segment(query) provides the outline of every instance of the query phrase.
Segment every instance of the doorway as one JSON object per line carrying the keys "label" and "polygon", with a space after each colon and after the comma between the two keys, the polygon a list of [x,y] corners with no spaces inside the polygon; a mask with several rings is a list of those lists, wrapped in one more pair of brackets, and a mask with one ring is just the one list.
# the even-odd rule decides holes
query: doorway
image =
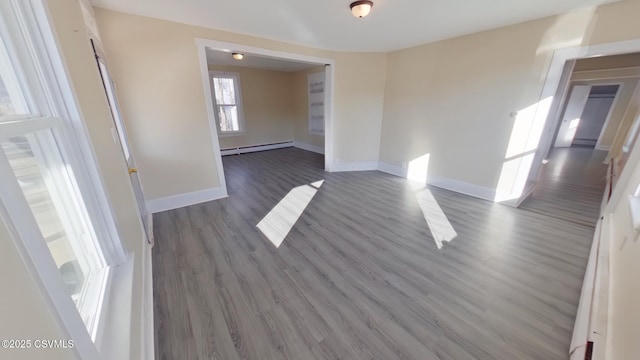
{"label": "doorway", "polygon": [[[228,154],[265,150],[296,146],[306,150],[324,153],[324,171],[333,171],[333,126],[334,60],[309,56],[205,39],[197,39],[203,84],[212,140],[220,187],[227,193],[227,185],[223,167],[222,156]],[[271,68],[271,70],[294,71],[302,75],[305,89],[313,85],[316,97],[306,110],[308,114],[308,128],[306,132],[310,135],[323,135],[322,143],[309,145],[307,141],[297,141],[292,137],[281,136],[264,140],[251,131],[250,121],[247,111],[256,107],[245,103],[245,96],[239,95],[256,88],[244,84],[242,73],[244,68],[259,68]],[[234,91],[227,91],[231,96],[223,96],[223,90],[232,87]],[[272,92],[288,91],[273,87]],[[321,87],[322,98],[317,98],[318,91]],[[323,76],[318,79],[320,72]],[[305,91],[305,98],[309,95]],[[254,125],[254,129],[260,126]]]}
{"label": "doorway", "polygon": [[576,84],[571,87],[570,94],[564,106],[564,112],[562,120],[558,126],[554,143],[555,148],[578,146],[596,148],[598,144],[602,143],[602,139],[607,125],[611,116],[614,103],[616,100],[621,84],[602,85]]}

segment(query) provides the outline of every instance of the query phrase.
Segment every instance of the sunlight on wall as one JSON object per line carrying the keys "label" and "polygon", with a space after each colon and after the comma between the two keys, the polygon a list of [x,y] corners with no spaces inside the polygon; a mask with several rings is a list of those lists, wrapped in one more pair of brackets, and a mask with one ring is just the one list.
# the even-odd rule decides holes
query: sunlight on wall
{"label": "sunlight on wall", "polygon": [[321,180],[307,185],[298,186],[290,191],[256,226],[265,237],[271,241],[276,248],[280,246],[308,205],[311,201],[313,197],[325,181]]}
{"label": "sunlight on wall", "polygon": [[579,117],[578,119],[573,119],[569,124],[568,130],[566,131],[564,135],[564,139],[570,143],[572,142],[575,137],[580,121]]}
{"label": "sunlight on wall", "polygon": [[407,178],[410,180],[421,183],[426,183],[429,163],[430,158],[430,154],[426,154],[409,162],[408,167]]}
{"label": "sunlight on wall", "polygon": [[527,107],[519,111],[514,122],[511,135],[505,156],[505,161],[499,178],[494,201],[500,202],[517,199],[521,196],[525,188],[530,169],[543,132],[546,121],[546,116],[552,103],[553,97],[548,97],[540,102]]}
{"label": "sunlight on wall", "polygon": [[407,175],[410,185],[415,192],[416,198],[438,249],[442,248],[444,242],[449,242],[455,238],[457,234],[447,217],[440,207],[430,190],[426,187],[430,154],[425,154],[409,162]]}

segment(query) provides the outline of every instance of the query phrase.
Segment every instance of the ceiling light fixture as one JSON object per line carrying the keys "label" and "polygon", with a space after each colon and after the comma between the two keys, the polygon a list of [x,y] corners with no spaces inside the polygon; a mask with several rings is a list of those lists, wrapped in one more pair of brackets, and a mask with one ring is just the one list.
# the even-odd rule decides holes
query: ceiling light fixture
{"label": "ceiling light fixture", "polygon": [[360,1],[356,1],[350,4],[350,6],[353,16],[360,18],[366,17],[370,12],[373,5],[373,2],[368,0],[362,0]]}
{"label": "ceiling light fixture", "polygon": [[232,53],[232,57],[236,60],[242,60],[244,58],[244,54],[240,53]]}

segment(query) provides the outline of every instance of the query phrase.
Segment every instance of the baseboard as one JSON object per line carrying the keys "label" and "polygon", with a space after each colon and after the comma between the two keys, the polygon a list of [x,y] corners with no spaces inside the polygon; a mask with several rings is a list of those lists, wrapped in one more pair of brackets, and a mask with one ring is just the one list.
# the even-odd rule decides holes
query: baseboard
{"label": "baseboard", "polygon": [[612,146],[606,145],[599,145],[595,146],[596,151],[597,150],[606,151],[610,151],[611,147]]}
{"label": "baseboard", "polygon": [[494,202],[496,197],[496,190],[489,188],[457,180],[438,176],[429,176],[427,180],[427,184],[466,195]]}
{"label": "baseboard", "polygon": [[324,147],[317,146],[305,143],[294,141],[293,145],[294,147],[313,152],[321,154],[325,154]]}
{"label": "baseboard", "polygon": [[269,144],[265,144],[251,145],[231,148],[221,149],[221,156],[234,155],[239,155],[239,154],[255,152],[285,148],[294,146],[294,141],[285,141],[281,142]]}
{"label": "baseboard", "polygon": [[331,170],[334,172],[340,172],[361,171],[369,171],[378,170],[378,161],[369,161],[367,162],[336,162]]}
{"label": "baseboard", "polygon": [[224,198],[228,196],[226,188],[220,187],[215,188],[211,188],[183,194],[175,195],[157,199],[147,201],[147,208],[150,213],[156,213],[188,206],[196,204]]}
{"label": "baseboard", "polygon": [[395,165],[383,162],[379,162],[378,169],[380,171],[393,175],[400,177],[405,178],[407,177],[408,171],[407,169],[400,166]]}
{"label": "baseboard", "polygon": [[143,281],[142,285],[143,293],[142,297],[141,326],[142,331],[141,338],[141,360],[155,360],[155,334],[153,314],[154,305],[153,294],[152,260],[152,245],[145,244],[142,256],[143,257],[142,261]]}
{"label": "baseboard", "polygon": [[[495,200],[496,191],[493,189],[444,177],[431,175],[427,179],[427,184],[433,186],[456,192],[470,196],[494,202]],[[395,165],[383,162],[379,162],[378,170],[386,173],[405,178],[407,177],[407,169],[400,166]]]}

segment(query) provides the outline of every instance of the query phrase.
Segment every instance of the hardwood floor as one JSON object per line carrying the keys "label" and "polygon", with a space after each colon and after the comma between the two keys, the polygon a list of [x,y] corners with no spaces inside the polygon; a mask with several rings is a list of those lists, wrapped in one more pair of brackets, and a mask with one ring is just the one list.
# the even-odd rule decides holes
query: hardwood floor
{"label": "hardwood floor", "polygon": [[[156,347],[157,359],[446,359],[455,360],[478,359],[568,359],[568,350],[593,230],[592,226],[531,211],[512,208],[436,188],[430,190],[458,235],[438,251],[412,188],[406,180],[379,172],[324,173],[322,155],[292,148],[223,158],[230,198],[157,214],[154,221],[156,244],[153,250]],[[324,183],[278,249],[260,233],[255,226],[292,188],[324,179]]]}
{"label": "hardwood floor", "polygon": [[602,164],[608,152],[595,150],[587,147],[574,147],[570,148],[553,148],[547,164],[543,165],[534,192],[521,204],[520,208],[545,214],[594,227],[600,212],[600,206],[606,183],[606,177],[607,165]]}

